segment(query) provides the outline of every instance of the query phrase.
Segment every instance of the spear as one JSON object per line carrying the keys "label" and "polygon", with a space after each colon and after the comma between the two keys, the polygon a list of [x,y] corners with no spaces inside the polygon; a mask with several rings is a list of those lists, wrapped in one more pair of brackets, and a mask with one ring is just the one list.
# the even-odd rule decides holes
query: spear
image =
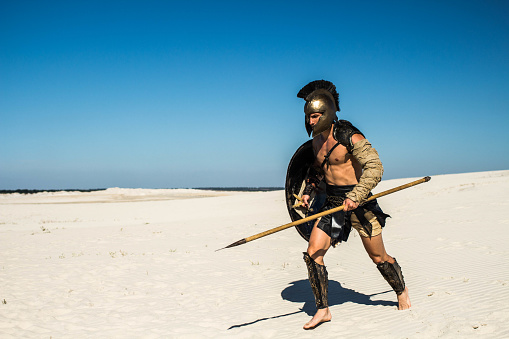
{"label": "spear", "polygon": [[[312,220],[317,219],[323,216],[343,210],[344,205],[336,207],[326,211],[320,212],[308,217],[286,224],[279,226],[257,234],[240,240],[233,243],[223,248],[216,250],[216,252],[223,249],[238,246],[246,243],[260,238],[283,230],[288,228],[302,224]],[[426,176],[426,177],[388,190],[379,193],[371,196],[364,203],[395,192],[429,181],[432,177]]]}

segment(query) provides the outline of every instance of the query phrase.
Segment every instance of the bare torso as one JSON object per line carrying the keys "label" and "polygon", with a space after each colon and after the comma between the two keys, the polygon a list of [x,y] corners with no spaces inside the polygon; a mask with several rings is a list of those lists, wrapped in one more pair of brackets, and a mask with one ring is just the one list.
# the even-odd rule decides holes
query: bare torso
{"label": "bare torso", "polygon": [[[338,145],[332,152],[329,158],[330,166],[326,163],[322,168],[324,174],[324,178],[327,184],[336,185],[356,185],[362,173],[361,165],[354,159],[352,155],[348,153],[346,147],[342,145]],[[333,136],[331,127],[330,131],[322,133],[313,139],[313,148],[316,155],[316,163],[319,167],[323,162],[326,155],[337,143]],[[352,141],[355,142],[363,139],[362,135],[356,134],[352,137]]]}

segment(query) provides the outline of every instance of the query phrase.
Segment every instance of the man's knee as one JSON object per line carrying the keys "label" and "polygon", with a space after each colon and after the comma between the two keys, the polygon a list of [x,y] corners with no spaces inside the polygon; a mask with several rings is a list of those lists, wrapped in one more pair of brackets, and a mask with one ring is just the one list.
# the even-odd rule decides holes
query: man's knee
{"label": "man's knee", "polygon": [[384,262],[384,261],[381,255],[370,255],[372,254],[369,255],[371,259],[373,262],[374,263],[378,265],[379,264],[383,262]]}
{"label": "man's knee", "polygon": [[327,251],[322,248],[317,248],[312,246],[308,246],[307,252],[310,257],[316,262],[321,265],[323,265],[323,257],[325,256],[326,252]]}
{"label": "man's knee", "polygon": [[373,263],[377,264],[377,265],[387,261],[388,262],[393,263],[394,261],[394,259],[386,253],[382,255],[374,254],[369,254],[370,258],[372,259]]}
{"label": "man's knee", "polygon": [[307,253],[310,254],[308,255],[314,259],[317,257],[322,256],[324,256],[326,252],[323,248],[317,247],[310,245],[309,245],[307,249]]}

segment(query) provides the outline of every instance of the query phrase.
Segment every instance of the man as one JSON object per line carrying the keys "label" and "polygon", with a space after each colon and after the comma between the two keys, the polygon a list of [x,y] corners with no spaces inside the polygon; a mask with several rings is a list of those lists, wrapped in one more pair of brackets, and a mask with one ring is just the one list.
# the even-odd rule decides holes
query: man
{"label": "man", "polygon": [[315,164],[311,170],[302,196],[303,206],[308,208],[311,200],[310,194],[317,188],[321,180],[325,180],[327,199],[321,210],[327,210],[344,204],[344,211],[324,216],[317,220],[311,232],[308,247],[304,257],[308,270],[309,280],[315,297],[317,312],[311,320],[304,325],[304,329],[311,329],[323,322],[330,321],[332,316],[328,306],[328,275],[324,262],[324,256],[330,247],[347,240],[352,227],[359,231],[365,250],[397,295],[399,310],[407,309],[411,307],[408,291],[405,285],[400,267],[394,258],[387,254],[381,234],[387,215],[383,213],[375,200],[363,204],[382,177],[383,167],[376,151],[360,131],[347,121],[337,119],[336,113],[339,109],[338,94],[334,85],[330,81],[316,80],[301,88],[297,96],[304,99],[306,103],[304,108],[306,129],[313,137],[312,145],[316,157]]}

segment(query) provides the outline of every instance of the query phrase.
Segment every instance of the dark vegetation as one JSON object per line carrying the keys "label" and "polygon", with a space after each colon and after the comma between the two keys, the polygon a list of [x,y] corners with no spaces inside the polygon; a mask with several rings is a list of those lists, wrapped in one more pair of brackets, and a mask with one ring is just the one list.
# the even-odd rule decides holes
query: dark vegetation
{"label": "dark vegetation", "polygon": [[[0,190],[0,194],[9,194],[13,193],[28,194],[32,194],[44,192],[59,192],[63,191],[70,192],[87,192],[100,191],[107,190],[104,188],[100,188],[96,189],[47,189],[43,190],[33,189],[27,189],[5,190]],[[197,189],[201,190],[222,191],[230,191],[253,192],[266,192],[270,191],[283,190],[283,187],[198,187]]]}
{"label": "dark vegetation", "polygon": [[44,192],[58,192],[62,191],[73,192],[89,192],[107,190],[104,188],[100,188],[98,189],[51,189],[47,190],[27,189],[6,190],[0,190],[0,194],[20,193],[21,194],[32,194]]}

